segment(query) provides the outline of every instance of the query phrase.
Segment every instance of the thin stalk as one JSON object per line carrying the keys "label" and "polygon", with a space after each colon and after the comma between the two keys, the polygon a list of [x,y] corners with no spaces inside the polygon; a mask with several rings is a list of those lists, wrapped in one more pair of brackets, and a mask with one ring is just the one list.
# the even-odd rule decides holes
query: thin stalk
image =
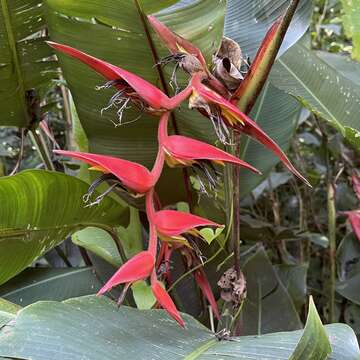
{"label": "thin stalk", "polygon": [[329,296],[329,322],[332,323],[336,322],[335,305],[336,265],[336,218],[335,195],[335,190],[333,184],[329,182],[327,189],[327,199],[328,221],[328,227],[329,249],[329,269],[330,273]]}
{"label": "thin stalk", "polygon": [[[241,278],[240,277],[240,245],[241,241],[240,236],[240,166],[235,166],[233,170],[234,197],[233,210],[232,238],[232,242],[234,257],[234,268],[237,275],[237,279]],[[239,132],[235,132],[234,136],[235,146],[235,156],[240,158],[241,146],[241,136]]]}
{"label": "thin stalk", "polygon": [[75,148],[72,131],[73,127],[73,122],[71,109],[69,95],[69,90],[63,85],[60,86],[61,90],[63,101],[65,120],[65,136],[67,147],[70,150],[74,150]]}
{"label": "thin stalk", "polygon": [[31,139],[36,147],[39,154],[47,170],[55,171],[56,170],[53,163],[45,141],[40,131],[36,129],[34,130],[30,130],[30,135]]}
{"label": "thin stalk", "polygon": [[319,118],[315,115],[315,119],[322,135],[322,145],[325,151],[326,165],[327,170],[326,175],[327,199],[328,228],[329,249],[328,250],[328,262],[329,284],[328,289],[329,309],[328,322],[332,323],[336,321],[335,306],[336,273],[336,214],[335,193],[335,189],[332,180],[332,175],[328,145],[329,145],[328,136],[326,131],[322,125]]}

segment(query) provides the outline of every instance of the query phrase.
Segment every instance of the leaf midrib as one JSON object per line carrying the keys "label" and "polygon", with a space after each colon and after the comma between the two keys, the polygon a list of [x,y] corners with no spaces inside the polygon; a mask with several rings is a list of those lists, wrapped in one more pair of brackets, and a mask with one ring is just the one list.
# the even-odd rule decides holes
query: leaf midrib
{"label": "leaf midrib", "polygon": [[25,89],[24,80],[22,74],[20,63],[17,50],[16,41],[11,20],[11,16],[7,0],[1,0],[1,10],[3,14],[6,32],[7,33],[8,43],[12,54],[12,58],[18,83],[19,93],[19,98],[24,115],[26,125],[29,124],[29,116],[27,110],[26,102],[24,97],[25,95]]}

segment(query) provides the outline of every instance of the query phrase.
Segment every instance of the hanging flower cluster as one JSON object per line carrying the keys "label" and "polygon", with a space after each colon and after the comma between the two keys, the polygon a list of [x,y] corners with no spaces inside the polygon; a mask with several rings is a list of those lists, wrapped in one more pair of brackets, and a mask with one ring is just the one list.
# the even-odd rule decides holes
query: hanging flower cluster
{"label": "hanging flower cluster", "polygon": [[[294,167],[278,145],[252,120],[242,112],[229,100],[234,92],[234,83],[243,79],[238,65],[235,69],[232,61],[222,58],[217,60],[217,75],[228,71],[227,77],[232,77],[232,81],[224,81],[224,77],[214,75],[208,68],[200,50],[188,41],[173,33],[153,16],[149,16],[148,21],[172,54],[161,60],[162,65],[174,62],[175,66],[172,80],[176,85],[176,71],[179,67],[190,76],[188,86],[173,97],[169,97],[155,86],[134,74],[68,46],[50,42],[50,46],[83,62],[108,80],[105,87],[115,86],[117,92],[110,101],[119,107],[118,114],[120,118],[130,103],[140,110],[158,118],[158,152],[152,171],[137,163],[108,156],[78,152],[56,150],[55,153],[79,159],[105,174],[90,187],[86,200],[90,198],[96,187],[101,181],[111,178],[116,182],[107,192],[96,199],[95,204],[115,186],[119,186],[133,196],[145,196],[147,214],[149,225],[149,240],[147,250],[140,252],[122,265],[98,293],[103,294],[119,284],[125,284],[123,295],[134,282],[150,278],[152,291],[159,304],[183,327],[184,323],[171,298],[158,279],[157,272],[162,262],[166,264],[163,276],[170,282],[169,262],[173,249],[180,249],[188,262],[189,269],[201,263],[192,248],[192,239],[202,237],[199,228],[206,227],[218,228],[222,226],[214,222],[186,212],[159,209],[159,203],[154,189],[161,175],[165,161],[170,166],[191,166],[203,171],[210,183],[214,183],[212,173],[216,165],[228,163],[246,168],[256,173],[261,173],[249,164],[226,152],[206,143],[184,136],[168,134],[168,122],[171,111],[188,99],[189,107],[196,109],[211,121],[220,140],[224,143],[228,143],[231,128],[254,138],[278,156],[287,168],[302,180],[307,182]],[[204,271],[200,268],[194,272],[194,278],[211,306],[215,315],[219,317],[217,305]],[[158,238],[163,242],[158,255]]]}

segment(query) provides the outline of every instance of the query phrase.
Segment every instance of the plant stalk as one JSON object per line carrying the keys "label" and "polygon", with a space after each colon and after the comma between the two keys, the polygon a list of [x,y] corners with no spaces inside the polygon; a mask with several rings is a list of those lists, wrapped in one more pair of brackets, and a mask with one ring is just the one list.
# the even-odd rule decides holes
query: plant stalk
{"label": "plant stalk", "polygon": [[[232,242],[234,257],[234,268],[236,272],[238,280],[240,277],[240,245],[241,241],[240,236],[240,166],[235,166],[233,170],[233,186],[234,192],[233,196],[234,200],[233,205],[233,212],[232,237]],[[236,131],[234,135],[235,147],[235,156],[239,158],[241,149],[241,134]]]}
{"label": "plant stalk", "polygon": [[45,141],[41,133],[38,129],[33,129],[35,130],[30,130],[30,136],[37,149],[38,152],[47,170],[56,171],[56,170],[52,161],[51,158],[50,154]]}
{"label": "plant stalk", "polygon": [[329,296],[329,322],[332,323],[336,322],[335,305],[336,276],[336,218],[335,195],[335,189],[333,184],[329,181],[327,188],[327,199],[328,221],[328,227],[329,249],[329,269],[330,273]]}

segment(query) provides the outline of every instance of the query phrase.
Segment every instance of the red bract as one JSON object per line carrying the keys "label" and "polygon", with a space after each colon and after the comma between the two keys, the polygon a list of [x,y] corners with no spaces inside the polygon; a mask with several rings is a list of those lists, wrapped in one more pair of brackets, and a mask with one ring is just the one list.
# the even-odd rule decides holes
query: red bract
{"label": "red bract", "polygon": [[281,149],[257,124],[235,106],[218,94],[202,84],[201,77],[196,75],[192,78],[193,92],[189,101],[189,107],[198,108],[202,113],[210,118],[215,124],[219,136],[221,136],[224,127],[229,126],[254,138],[261,143],[279,157],[280,159],[289,170],[308,185],[311,186],[307,180],[299,173]]}
{"label": "red bract", "polygon": [[360,210],[356,210],[358,211],[352,211],[346,212],[346,213],[351,224],[354,232],[360,242]]}
{"label": "red bract", "polygon": [[134,74],[109,63],[94,57],[69,46],[60,44],[53,42],[48,42],[49,45],[57,50],[67,54],[81,61],[112,82],[109,85],[114,85],[121,93],[124,98],[129,98],[142,110],[146,110],[147,112],[156,114],[173,109],[189,96],[192,89],[188,88],[171,99],[159,89],[150,83]]}
{"label": "red bract", "polygon": [[153,218],[153,222],[156,227],[159,234],[170,237],[177,237],[182,234],[186,233],[190,233],[195,235],[198,233],[196,229],[198,227],[221,227],[221,225],[206,219],[189,213],[172,210],[162,210],[155,213]]}
{"label": "red bract", "polygon": [[125,187],[134,192],[140,194],[144,194],[155,184],[156,180],[147,168],[139,164],[129,161],[113,157],[102,155],[78,152],[72,151],[54,150],[55,153],[78,159],[83,161],[95,167],[96,169],[105,173],[111,173],[117,177]]}
{"label": "red bract", "polygon": [[210,285],[203,270],[204,269],[199,269],[194,272],[194,277],[197,284],[200,288],[206,298],[211,306],[212,309],[216,317],[216,318],[220,320],[220,316],[217,304],[213,293]]}
{"label": "red bract", "polygon": [[159,128],[159,143],[163,148],[167,156],[166,160],[169,166],[183,165],[184,166],[190,166],[202,160],[209,161],[219,164],[230,163],[247,168],[256,173],[260,174],[260,172],[249,164],[226,152],[221,150],[216,147],[194,139],[183,136],[176,135],[168,136],[167,129],[167,125],[168,116],[164,115],[163,116],[160,121]]}
{"label": "red bract", "polygon": [[112,288],[120,284],[127,283],[131,283],[149,277],[154,268],[155,263],[155,259],[153,255],[148,251],[144,251],[139,253],[133,257],[120,267],[119,269],[110,279],[99,291],[97,295],[101,295],[108,291]]}
{"label": "red bract", "polygon": [[152,291],[157,301],[158,301],[162,308],[164,308],[169,314],[172,317],[178,322],[180,326],[185,327],[185,324],[178,311],[173,301],[169,295],[166,291],[161,285],[161,283],[157,280],[155,272],[153,272],[151,279],[151,285]]}
{"label": "red bract", "polygon": [[204,57],[199,49],[190,42],[182,37],[174,33],[162,23],[153,16],[149,15],[148,18],[149,22],[158,35],[173,55],[184,54],[194,55],[201,65],[203,70],[207,71],[207,66]]}

